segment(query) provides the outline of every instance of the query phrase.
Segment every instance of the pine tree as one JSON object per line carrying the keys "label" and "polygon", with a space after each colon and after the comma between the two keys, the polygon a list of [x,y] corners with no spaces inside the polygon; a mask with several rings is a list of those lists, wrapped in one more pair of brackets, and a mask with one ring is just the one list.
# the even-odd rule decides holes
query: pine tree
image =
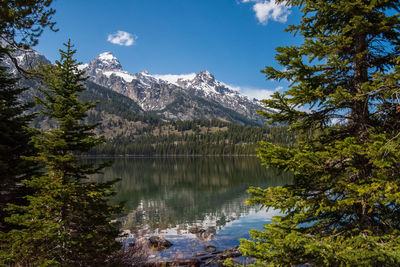
{"label": "pine tree", "polygon": [[56,11],[50,7],[53,1],[54,0],[0,0],[0,37],[2,40],[0,43],[1,48],[9,47],[18,48],[28,48],[37,44],[39,36],[42,34],[44,29],[48,28],[53,31],[58,31],[55,28],[55,23],[52,18]]}
{"label": "pine tree", "polygon": [[[33,175],[37,169],[35,164],[21,158],[33,155],[34,151],[33,146],[30,141],[32,135],[27,129],[29,124],[34,115],[26,115],[27,110],[32,106],[31,103],[22,103],[18,100],[18,96],[27,88],[17,88],[17,79],[11,77],[11,74],[7,73],[7,67],[0,67],[0,175],[0,186],[1,190],[0,199],[0,231],[8,231],[11,225],[6,225],[3,219],[10,214],[6,211],[7,203],[21,204],[25,201],[22,198],[27,192],[26,188],[21,181]],[[0,52],[0,62],[5,54]]]}
{"label": "pine tree", "polygon": [[[0,186],[1,190],[0,197],[0,233],[3,231],[8,231],[11,226],[4,223],[4,218],[8,213],[5,209],[7,203],[24,203],[23,196],[27,193],[26,188],[21,181],[34,173],[36,165],[21,158],[23,156],[30,156],[33,152],[33,146],[29,143],[32,133],[27,130],[29,123],[34,117],[26,114],[31,105],[30,103],[20,103],[18,99],[21,93],[27,90],[26,88],[17,88],[17,80],[7,73],[7,69],[1,65],[0,70]],[[19,67],[16,60],[11,54],[15,49],[24,48],[37,44],[39,36],[43,33],[43,29],[47,27],[56,32],[55,24],[52,20],[52,16],[55,11],[49,7],[53,0],[34,0],[30,1],[20,0],[7,0],[0,2],[0,63],[4,63],[6,55],[11,58],[18,70],[26,72]]]}
{"label": "pine tree", "polygon": [[53,1],[54,0],[0,0],[0,46],[1,52],[7,55],[12,61],[19,72],[25,76],[33,74],[27,70],[20,67],[16,58],[11,53],[16,50],[27,49],[38,44],[38,39],[46,27],[52,31],[59,31],[55,27],[55,23],[52,18],[56,11],[50,7]]}
{"label": "pine tree", "polygon": [[[301,33],[303,40],[302,45],[277,48],[277,61],[285,67],[283,72],[268,66],[263,71],[268,79],[285,79],[291,82],[290,88],[283,94],[275,93],[272,99],[263,101],[267,107],[277,109],[277,113],[263,114],[271,123],[288,122],[291,129],[301,133],[295,148],[284,148],[264,142],[259,149],[259,155],[265,166],[292,172],[294,176],[293,184],[265,189],[251,187],[249,191],[253,196],[249,203],[281,210],[284,215],[275,217],[271,224],[265,226],[265,231],[251,231],[251,240],[242,240],[240,248],[244,254],[256,258],[259,264],[270,264],[274,266],[293,266],[297,264],[310,264],[314,266],[400,266],[400,101],[400,65],[399,14],[400,2],[392,0],[371,1],[325,0],[288,0],[287,4],[299,7],[303,14],[300,25],[289,26],[288,31]],[[309,106],[311,111],[299,111],[298,106]]]}
{"label": "pine tree", "polygon": [[3,261],[7,264],[15,264],[24,266],[51,265],[57,265],[70,266],[74,265],[87,266],[96,266],[104,263],[108,255],[120,247],[115,239],[118,235],[118,230],[111,222],[111,217],[121,210],[119,206],[112,206],[108,204],[109,197],[113,195],[111,188],[113,182],[105,183],[95,183],[88,180],[89,175],[99,172],[103,166],[96,167],[91,164],[83,164],[77,155],[83,152],[87,152],[96,145],[102,143],[104,139],[94,137],[93,130],[97,125],[87,125],[84,121],[87,111],[96,105],[92,102],[82,103],[77,96],[85,89],[83,85],[83,72],[78,69],[78,62],[72,58],[76,52],[68,41],[65,51],[60,50],[61,58],[55,65],[49,65],[40,67],[44,77],[44,88],[40,89],[45,98],[37,98],[37,102],[43,107],[42,113],[57,122],[57,128],[46,131],[41,131],[33,139],[38,154],[29,160],[43,164],[45,169],[44,174],[27,180],[26,183],[34,190],[35,194],[28,197],[29,205],[15,208],[21,210],[22,214],[14,214],[7,220],[11,223],[17,224],[22,228],[10,231],[7,237],[9,241],[8,247],[4,246]]}

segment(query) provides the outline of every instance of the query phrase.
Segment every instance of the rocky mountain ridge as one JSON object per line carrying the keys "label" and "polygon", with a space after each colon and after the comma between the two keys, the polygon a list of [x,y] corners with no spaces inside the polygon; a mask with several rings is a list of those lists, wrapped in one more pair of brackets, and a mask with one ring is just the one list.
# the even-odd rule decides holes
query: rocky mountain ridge
{"label": "rocky mountain ridge", "polygon": [[[255,99],[251,100],[247,97],[232,89],[227,85],[219,81],[207,70],[203,70],[196,74],[193,73],[185,75],[152,75],[145,71],[134,74],[124,71],[118,59],[111,52],[106,52],[99,55],[88,64],[82,65],[81,68],[87,72],[90,80],[96,83],[126,96],[136,101],[143,110],[153,112],[167,119],[171,119],[188,120],[198,118],[206,118],[210,119],[215,118],[224,120],[233,121],[225,113],[230,110],[245,119],[259,123],[263,121],[256,112],[256,111],[264,108],[260,102]],[[220,106],[214,114],[209,108],[213,106]]]}
{"label": "rocky mountain ridge", "polygon": [[[106,52],[99,55],[88,64],[82,64],[78,67],[86,72],[91,82],[127,97],[140,107],[140,112],[158,116],[165,120],[213,119],[244,124],[262,124],[263,120],[255,111],[264,109],[260,102],[255,99],[251,100],[218,80],[209,72],[205,70],[198,73],[193,73],[185,75],[152,75],[145,71],[134,74],[124,71],[118,59],[111,52]],[[46,57],[34,50],[16,51],[14,56],[20,66],[26,69],[37,66],[39,62],[46,64],[52,64]],[[38,85],[38,81],[22,79],[20,84],[33,88],[27,94],[34,95]],[[5,62],[12,73],[19,75],[10,59]],[[88,87],[92,87],[89,83]]]}

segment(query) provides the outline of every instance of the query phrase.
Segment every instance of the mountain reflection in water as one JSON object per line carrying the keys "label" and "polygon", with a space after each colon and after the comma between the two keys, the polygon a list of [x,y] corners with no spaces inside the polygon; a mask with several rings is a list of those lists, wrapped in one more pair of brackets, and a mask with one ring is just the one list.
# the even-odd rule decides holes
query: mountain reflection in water
{"label": "mountain reflection in water", "polygon": [[[259,186],[263,188],[291,183],[291,176],[287,174],[280,174],[276,171],[261,166],[259,159],[254,157],[180,157],[176,158],[115,158],[113,166],[105,169],[104,174],[96,177],[99,182],[117,178],[123,179],[116,185],[117,194],[114,201],[125,201],[126,214],[122,219],[122,226],[124,230],[128,230],[136,237],[142,235],[160,234],[178,239],[184,236],[196,239],[200,242],[212,242],[224,247],[237,244],[237,238],[248,237],[248,230],[255,228],[259,229],[274,215],[279,214],[275,211],[267,212],[256,207],[250,207],[245,204],[245,200],[249,197],[245,190],[250,186]],[[196,227],[201,230],[196,232],[192,227]],[[179,249],[178,245],[169,250]]]}

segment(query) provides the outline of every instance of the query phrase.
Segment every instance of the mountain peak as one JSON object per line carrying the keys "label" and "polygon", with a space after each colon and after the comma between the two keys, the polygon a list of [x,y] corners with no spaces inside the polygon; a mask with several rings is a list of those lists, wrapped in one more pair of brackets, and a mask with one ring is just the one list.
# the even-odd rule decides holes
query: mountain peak
{"label": "mountain peak", "polygon": [[92,69],[111,70],[122,70],[122,67],[118,59],[110,52],[104,52],[99,55],[93,60],[90,62],[89,67]]}
{"label": "mountain peak", "polygon": [[104,60],[112,60],[117,58],[111,53],[113,52],[106,51],[108,52],[104,52],[98,55],[98,58]]}
{"label": "mountain peak", "polygon": [[210,72],[206,70],[203,70],[199,72],[196,76],[197,78],[202,80],[206,82],[210,81],[215,80],[215,78]]}
{"label": "mountain peak", "polygon": [[193,80],[196,76],[198,74],[193,73],[189,73],[187,74],[165,74],[161,75],[161,74],[152,75],[156,78],[174,85],[178,86],[182,86],[181,82],[187,82]]}
{"label": "mountain peak", "polygon": [[213,75],[207,70],[202,70],[198,73],[201,75]]}
{"label": "mountain peak", "polygon": [[142,71],[138,73],[142,75],[149,76],[150,75],[148,71],[146,70],[144,70]]}

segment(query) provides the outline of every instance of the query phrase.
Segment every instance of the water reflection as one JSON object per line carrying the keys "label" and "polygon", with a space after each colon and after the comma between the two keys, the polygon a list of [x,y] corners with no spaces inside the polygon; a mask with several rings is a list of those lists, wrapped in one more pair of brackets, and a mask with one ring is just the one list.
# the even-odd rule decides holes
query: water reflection
{"label": "water reflection", "polygon": [[[117,192],[116,201],[125,201],[126,215],[123,219],[123,229],[127,229],[134,233],[141,233],[190,234],[190,229],[194,224],[208,230],[208,235],[203,233],[205,239],[212,237],[227,225],[234,228],[232,222],[258,212],[258,208],[245,206],[245,200],[248,196],[245,191],[250,186],[270,187],[290,183],[291,177],[286,174],[279,174],[271,169],[267,170],[262,166],[257,158],[251,157],[184,157],[182,158],[140,158],[116,159],[112,167],[106,169],[103,175],[95,178],[101,181],[116,178],[123,179],[116,186]],[[255,224],[253,228],[260,228]],[[243,230],[245,234],[249,230]],[[257,220],[259,225],[261,220]],[[201,237],[197,232],[197,237]]]}

